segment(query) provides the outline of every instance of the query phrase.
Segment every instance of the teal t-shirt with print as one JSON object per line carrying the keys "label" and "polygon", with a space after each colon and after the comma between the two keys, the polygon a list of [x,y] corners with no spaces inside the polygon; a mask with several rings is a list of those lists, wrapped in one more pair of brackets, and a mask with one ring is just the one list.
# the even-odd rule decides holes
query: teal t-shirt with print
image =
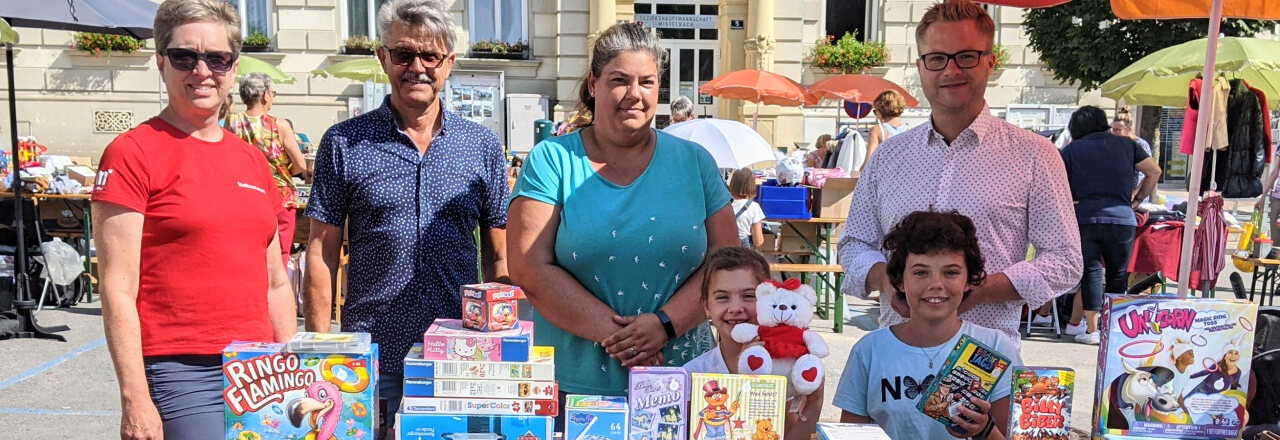
{"label": "teal t-shirt with print", "polygon": [[[699,267],[707,251],[706,219],[730,203],[732,199],[711,155],[697,144],[658,131],[656,145],[650,164],[634,182],[625,186],[615,185],[597,174],[587,157],[579,132],[542,141],[529,153],[512,193],[512,199],[524,197],[561,207],[555,245],[556,263],[577,279],[580,284],[623,317],[657,311]],[[575,394],[625,395],[628,371],[606,353],[601,346],[555,327],[535,311],[534,343],[556,347],[556,375],[562,391]],[[715,346],[709,325],[704,324],[666,344],[662,352],[669,365],[679,366]]]}

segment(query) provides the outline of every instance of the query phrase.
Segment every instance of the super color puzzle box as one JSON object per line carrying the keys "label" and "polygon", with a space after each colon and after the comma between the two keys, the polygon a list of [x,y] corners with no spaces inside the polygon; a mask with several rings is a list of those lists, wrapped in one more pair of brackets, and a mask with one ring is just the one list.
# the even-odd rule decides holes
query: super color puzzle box
{"label": "super color puzzle box", "polygon": [[224,348],[223,360],[225,431],[227,438],[259,440],[290,440],[308,438],[375,438],[377,415],[377,344],[371,344],[361,353],[300,353],[287,351],[284,343],[235,342]]}
{"label": "super color puzzle box", "polygon": [[690,422],[691,440],[719,440],[747,438],[765,440],[777,440],[785,430],[785,407],[787,384],[786,377],[762,375],[758,376],[742,375],[691,373],[690,389],[692,393],[689,418]]}
{"label": "super color puzzle box", "polygon": [[1239,438],[1242,427],[1251,363],[1257,305],[1249,301],[1217,299],[1108,295],[1103,307],[1099,364],[1102,368],[1096,378],[1093,422],[1093,438],[1118,438],[1128,436],[1159,438],[1204,439]]}

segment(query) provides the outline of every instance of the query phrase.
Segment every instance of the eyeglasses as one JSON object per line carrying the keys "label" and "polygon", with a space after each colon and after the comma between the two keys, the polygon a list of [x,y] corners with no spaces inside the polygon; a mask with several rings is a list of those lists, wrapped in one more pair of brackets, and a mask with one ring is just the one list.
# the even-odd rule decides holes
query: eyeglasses
{"label": "eyeglasses", "polygon": [[980,63],[982,56],[991,54],[991,51],[966,50],[951,54],[937,52],[924,54],[919,57],[922,62],[925,69],[931,71],[938,71],[945,70],[950,61],[954,60],[956,66],[962,69],[967,69],[975,67]]}
{"label": "eyeglasses", "polygon": [[237,57],[235,53],[224,51],[217,51],[202,53],[191,49],[179,48],[169,48],[164,51],[164,55],[168,57],[171,66],[180,71],[192,71],[197,68],[199,61],[204,60],[209,70],[215,73],[222,74],[231,70]]}
{"label": "eyeglasses", "polygon": [[443,62],[447,58],[446,54],[434,52],[418,52],[411,50],[400,48],[393,48],[382,46],[390,54],[390,59],[393,64],[405,66],[412,64],[415,58],[421,59],[427,68],[438,68]]}

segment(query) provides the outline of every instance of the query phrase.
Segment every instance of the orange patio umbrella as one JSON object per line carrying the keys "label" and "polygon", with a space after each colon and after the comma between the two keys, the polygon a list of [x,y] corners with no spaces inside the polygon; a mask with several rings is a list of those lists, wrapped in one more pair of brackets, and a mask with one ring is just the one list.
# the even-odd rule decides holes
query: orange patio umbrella
{"label": "orange patio umbrella", "polygon": [[[750,69],[745,69],[727,73],[713,79],[699,88],[700,93],[727,99],[738,99],[768,105],[793,106],[814,105],[818,102],[818,98],[809,93],[804,86],[789,78],[775,73]],[[753,128],[755,128],[759,107],[757,106],[753,120]]]}
{"label": "orange patio umbrella", "polygon": [[820,98],[859,102],[870,102],[881,93],[888,90],[893,90],[902,95],[908,107],[917,107],[920,103],[904,89],[893,82],[874,76],[859,74],[844,74],[830,77],[819,81],[806,88],[810,93]]}

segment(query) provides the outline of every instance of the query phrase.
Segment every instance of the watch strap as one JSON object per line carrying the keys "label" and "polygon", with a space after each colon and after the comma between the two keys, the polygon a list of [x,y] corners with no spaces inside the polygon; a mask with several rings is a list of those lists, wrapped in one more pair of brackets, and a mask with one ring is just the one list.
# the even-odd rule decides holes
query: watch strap
{"label": "watch strap", "polygon": [[674,326],[669,316],[663,311],[659,310],[654,313],[658,318],[662,324],[666,334],[668,341],[674,340],[677,336]]}

